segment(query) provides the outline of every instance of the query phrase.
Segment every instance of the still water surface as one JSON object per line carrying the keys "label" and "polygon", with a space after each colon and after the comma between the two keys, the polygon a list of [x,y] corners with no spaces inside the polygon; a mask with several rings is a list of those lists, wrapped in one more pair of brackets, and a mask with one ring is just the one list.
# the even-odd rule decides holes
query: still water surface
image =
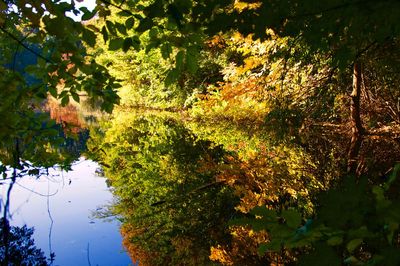
{"label": "still water surface", "polygon": [[[119,222],[115,219],[103,219],[95,217],[94,213],[101,211],[104,207],[112,203],[113,197],[105,182],[105,178],[97,176],[95,172],[99,166],[94,162],[82,158],[72,166],[73,171],[67,173],[52,169],[49,176],[43,176],[38,179],[31,177],[26,177],[19,179],[12,189],[10,207],[11,225],[16,226],[26,225],[35,229],[34,236],[36,246],[42,250],[49,259],[50,252],[55,252],[55,260],[53,265],[67,266],[94,265],[116,266],[133,265],[122,246],[122,240],[119,230]],[[1,185],[3,202],[4,201],[8,186]]]}

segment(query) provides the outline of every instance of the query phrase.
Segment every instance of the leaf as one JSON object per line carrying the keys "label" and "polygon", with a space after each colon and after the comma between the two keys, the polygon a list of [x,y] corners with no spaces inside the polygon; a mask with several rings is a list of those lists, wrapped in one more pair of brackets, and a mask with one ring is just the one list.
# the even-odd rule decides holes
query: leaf
{"label": "leaf", "polygon": [[64,22],[59,18],[49,19],[47,19],[47,15],[43,20],[45,24],[45,27],[49,34],[57,36],[61,36],[64,35],[64,28],[59,26]]}
{"label": "leaf", "polygon": [[385,183],[384,188],[385,190],[389,189],[390,186],[396,179],[400,170],[400,164],[396,164],[394,167],[393,171],[392,172],[389,177],[388,181]]}
{"label": "leaf", "polygon": [[158,34],[158,32],[157,28],[152,28],[149,32],[149,37],[152,39],[156,38]]}
{"label": "leaf", "polygon": [[161,50],[161,52],[163,59],[168,59],[170,55],[172,52],[172,48],[170,44],[169,43],[166,43],[162,44],[160,48]]}
{"label": "leaf", "polygon": [[197,72],[198,68],[198,53],[197,47],[192,46],[187,49],[186,58],[186,65],[189,73],[194,74]]}
{"label": "leaf", "polygon": [[168,87],[174,83],[174,82],[178,80],[180,71],[178,69],[174,68],[175,69],[170,70],[168,73],[166,78],[164,82],[165,86]]}
{"label": "leaf", "polygon": [[390,207],[390,200],[386,199],[384,193],[384,188],[378,186],[374,186],[372,189],[372,191],[375,196],[376,202],[376,206],[378,210],[381,210],[387,208],[389,205]]}
{"label": "leaf", "polygon": [[146,31],[150,29],[154,26],[153,20],[150,18],[145,18],[141,20],[137,28],[136,27],[136,31],[141,33]]}
{"label": "leaf", "polygon": [[332,237],[327,240],[327,244],[330,246],[336,246],[342,244],[343,240],[343,237],[341,236],[334,236]]}
{"label": "leaf", "polygon": [[266,219],[276,220],[277,216],[277,215],[276,211],[268,209],[264,206],[256,206],[249,212],[254,215],[260,216]]}
{"label": "leaf", "polygon": [[35,176],[35,175],[39,175],[39,169],[35,168],[36,169],[32,169],[28,170],[28,175]]}
{"label": "leaf", "polygon": [[282,211],[282,217],[286,220],[286,224],[290,227],[294,229],[298,228],[301,224],[301,214],[298,212],[294,210],[286,210]]}
{"label": "leaf", "polygon": [[80,9],[83,13],[82,18],[81,16],[81,20],[86,21],[92,19],[95,15],[97,13],[96,10],[90,11],[85,7],[81,7]]}
{"label": "leaf", "polygon": [[122,24],[117,22],[116,21],[115,26],[120,33],[124,35],[128,34],[127,33],[126,27]]}
{"label": "leaf", "polygon": [[49,86],[48,89],[52,97],[53,96],[55,99],[57,96],[57,88],[53,86]]}
{"label": "leaf", "polygon": [[390,244],[392,244],[393,240],[393,237],[395,233],[399,228],[399,223],[391,221],[392,222],[389,222],[388,226],[388,230],[387,239]]}
{"label": "leaf", "polygon": [[122,48],[123,47],[124,39],[122,38],[116,38],[111,40],[110,39],[109,46],[109,50],[114,51]]}
{"label": "leaf", "polygon": [[67,95],[68,96],[64,96],[61,101],[61,105],[64,106],[68,105],[69,103],[69,96]]}
{"label": "leaf", "polygon": [[[360,265],[360,261],[355,257],[353,256],[349,256],[351,257],[346,258],[344,261],[345,264],[354,265]],[[362,263],[361,265],[363,265]]]}
{"label": "leaf", "polygon": [[83,39],[89,46],[94,47],[96,43],[96,34],[90,30],[85,29],[83,32],[82,37]]}
{"label": "leaf", "polygon": [[346,246],[347,250],[351,253],[359,246],[360,246],[363,241],[363,239],[359,238],[355,239],[354,239],[349,242]]}
{"label": "leaf", "polygon": [[106,22],[106,26],[108,30],[108,32],[114,35],[118,34],[117,33],[115,29],[114,23],[110,21],[107,20]]}
{"label": "leaf", "polygon": [[251,223],[253,219],[252,218],[248,218],[247,217],[243,218],[237,218],[233,219],[228,222],[228,225],[233,226],[246,226],[250,224]]}
{"label": "leaf", "polygon": [[132,38],[128,37],[129,38],[124,39],[123,46],[122,45],[122,50],[125,52],[127,52],[131,46],[132,46],[133,42]]}
{"label": "leaf", "polygon": [[99,28],[98,28],[94,25],[87,25],[86,27],[92,30],[93,31],[98,33],[99,32],[100,32]]}
{"label": "leaf", "polygon": [[76,92],[70,91],[72,97],[78,104],[80,102],[80,98],[78,94]]}
{"label": "leaf", "polygon": [[103,26],[101,32],[102,33],[104,42],[107,42],[108,38],[108,32],[105,26]]}
{"label": "leaf", "polygon": [[135,50],[139,51],[140,49],[140,44],[141,44],[140,40],[138,36],[134,36],[133,38],[132,36],[132,46]]}
{"label": "leaf", "polygon": [[135,21],[133,17],[129,17],[125,22],[126,29],[128,30],[133,28],[134,24]]}
{"label": "leaf", "polygon": [[176,54],[175,59],[176,68],[178,71],[182,71],[184,64],[184,55],[185,55],[184,51],[180,51]]}
{"label": "leaf", "polygon": [[261,243],[257,250],[259,256],[263,256],[267,251],[268,249],[268,245],[266,243],[262,243],[262,245]]}
{"label": "leaf", "polygon": [[133,15],[128,12],[123,10],[123,11],[118,12],[117,15],[121,17],[125,17]]}

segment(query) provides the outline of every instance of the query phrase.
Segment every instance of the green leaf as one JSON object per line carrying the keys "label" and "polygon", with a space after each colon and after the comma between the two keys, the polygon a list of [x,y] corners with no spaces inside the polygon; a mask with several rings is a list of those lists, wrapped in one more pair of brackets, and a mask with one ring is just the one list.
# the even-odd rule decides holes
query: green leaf
{"label": "green leaf", "polygon": [[180,72],[178,69],[174,68],[175,69],[170,70],[168,73],[166,78],[164,82],[166,87],[168,87],[178,80]]}
{"label": "green leaf", "polygon": [[85,29],[82,34],[82,37],[83,39],[89,46],[94,47],[96,43],[96,34],[90,30]]}
{"label": "green leaf", "polygon": [[169,43],[166,43],[162,44],[160,48],[161,50],[161,52],[163,59],[168,59],[170,55],[172,52],[172,48],[170,44]]}
{"label": "green leaf", "polygon": [[398,174],[400,170],[400,164],[396,164],[394,167],[393,171],[392,172],[389,177],[388,181],[385,183],[384,188],[385,190],[389,189],[390,185],[397,179]]}
{"label": "green leaf", "polygon": [[142,33],[140,32],[144,32],[150,29],[154,26],[153,20],[150,18],[145,18],[141,20],[137,28],[136,27],[136,31]]}
{"label": "green leaf", "polygon": [[184,64],[184,59],[185,53],[184,51],[180,51],[176,54],[175,59],[176,68],[178,71],[182,71]]}
{"label": "green leaf", "polygon": [[106,26],[108,30],[108,32],[114,35],[118,34],[117,33],[115,29],[114,23],[110,21],[107,20],[106,22]]}
{"label": "green leaf", "polygon": [[271,251],[278,251],[282,249],[282,242],[280,240],[276,239],[272,239],[267,245],[266,243],[266,248]]}
{"label": "green leaf", "polygon": [[76,92],[70,91],[72,97],[78,104],[80,102],[80,98],[78,94]]}
{"label": "green leaf", "polygon": [[114,51],[122,48],[123,47],[124,39],[122,38],[116,38],[111,40],[110,39],[109,46],[109,50]]}
{"label": "green leaf", "polygon": [[[360,263],[360,261],[356,258],[357,257],[351,256],[349,257],[345,259],[344,258],[344,262],[345,264],[354,265],[360,265]],[[365,265],[363,264],[361,264],[361,265]]]}
{"label": "green leaf", "polygon": [[298,228],[301,224],[301,214],[298,212],[294,210],[286,210],[282,211],[282,217],[286,220],[286,224],[290,227],[294,229]]}
{"label": "green leaf", "polygon": [[277,216],[277,215],[276,211],[268,209],[264,206],[256,206],[249,212],[254,215],[260,216],[266,219],[270,219],[274,221],[276,220]]}
{"label": "green leaf", "polygon": [[64,28],[59,26],[65,21],[61,21],[63,20],[59,18],[55,18],[51,19],[46,16],[43,20],[45,24],[45,27],[49,34],[57,36],[61,36],[64,35]]}
{"label": "green leaf", "polygon": [[390,244],[392,244],[393,240],[393,237],[395,233],[399,228],[399,223],[397,222],[392,221],[390,222],[389,222],[388,226],[387,230],[388,229],[387,239]]}
{"label": "green leaf", "polygon": [[53,96],[55,98],[57,98],[57,93],[58,95],[57,90],[57,88],[53,86],[49,86],[48,89],[52,97]]}
{"label": "green leaf", "polygon": [[96,33],[100,32],[98,28],[94,25],[87,25],[86,27],[90,29],[94,32],[98,32]]}
{"label": "green leaf", "polygon": [[103,26],[101,31],[103,38],[104,42],[107,42],[108,38],[108,32],[105,26]]}
{"label": "green leaf", "polygon": [[327,244],[330,246],[336,246],[342,244],[343,240],[343,237],[341,236],[334,236],[332,237],[327,240]]}
{"label": "green leaf", "polygon": [[189,72],[189,73],[194,74],[197,72],[198,68],[198,53],[197,47],[192,46],[187,49],[186,58],[186,65]]}
{"label": "green leaf", "polygon": [[82,18],[81,16],[81,20],[86,21],[91,19],[95,16],[96,12],[95,10],[91,11],[90,11],[85,7],[81,7],[80,9],[83,13]]}
{"label": "green leaf", "polygon": [[351,253],[359,246],[362,244],[363,240],[364,239],[358,238],[356,239],[354,239],[349,242],[346,246],[347,250]]}
{"label": "green leaf", "polygon": [[69,103],[69,96],[67,95],[68,96],[64,96],[61,101],[61,105],[64,106],[68,105]]}
{"label": "green leaf", "polygon": [[390,207],[390,200],[386,199],[384,193],[384,188],[378,186],[374,186],[372,189],[372,191],[375,196],[376,201],[376,205],[377,209],[381,210],[387,208],[389,205]]}
{"label": "green leaf", "polygon": [[138,36],[134,36],[133,38],[132,36],[132,46],[135,50],[139,51],[140,49],[140,44],[141,44],[140,40]]}
{"label": "green leaf", "polygon": [[229,220],[228,223],[229,226],[235,226],[233,225],[241,226],[245,226],[249,224],[250,222],[250,218],[234,218],[236,219]]}
{"label": "green leaf", "polygon": [[101,8],[99,11],[99,17],[104,18],[105,18],[111,14],[111,11],[108,9]]}
{"label": "green leaf", "polygon": [[267,251],[268,249],[268,245],[266,243],[262,243],[262,245],[261,243],[257,250],[259,256],[263,256]]}
{"label": "green leaf", "polygon": [[127,33],[126,27],[122,24],[117,22],[116,21],[115,26],[120,33],[124,35],[128,34]]}
{"label": "green leaf", "polygon": [[149,37],[152,39],[156,38],[158,34],[158,29],[156,28],[152,28],[149,32]]}
{"label": "green leaf", "polygon": [[124,39],[123,46],[122,45],[122,50],[125,52],[127,52],[132,45],[133,45],[133,41],[132,38],[128,37],[129,38]]}
{"label": "green leaf", "polygon": [[125,22],[126,29],[128,29],[128,30],[133,28],[134,24],[135,21],[133,17],[129,17]]}
{"label": "green leaf", "polygon": [[123,10],[123,11],[118,12],[117,15],[121,17],[127,17],[132,15],[128,12]]}

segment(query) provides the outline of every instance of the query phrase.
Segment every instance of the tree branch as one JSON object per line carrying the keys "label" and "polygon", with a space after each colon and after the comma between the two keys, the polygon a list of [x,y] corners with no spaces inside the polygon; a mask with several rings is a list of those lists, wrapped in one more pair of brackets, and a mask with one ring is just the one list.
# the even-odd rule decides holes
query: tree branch
{"label": "tree branch", "polygon": [[119,5],[113,4],[112,2],[105,0],[99,0],[103,3],[107,5],[113,6],[114,7],[128,14],[133,16],[134,14],[129,10],[125,9],[121,7],[123,3],[122,3]]}
{"label": "tree branch", "polygon": [[10,38],[16,41],[16,42],[27,50],[35,55],[40,58],[44,60],[48,63],[52,63],[52,61],[42,55],[43,54],[38,53],[31,48],[25,44],[24,44],[22,40],[20,40],[10,32],[7,30],[2,26],[0,26],[0,30],[7,34]]}

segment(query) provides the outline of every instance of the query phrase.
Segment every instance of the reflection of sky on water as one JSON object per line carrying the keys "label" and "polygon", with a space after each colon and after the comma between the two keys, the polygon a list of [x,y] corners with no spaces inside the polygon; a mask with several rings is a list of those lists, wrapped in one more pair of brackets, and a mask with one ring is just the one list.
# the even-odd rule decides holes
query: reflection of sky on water
{"label": "reflection of sky on water", "polygon": [[[18,226],[26,225],[35,228],[34,235],[36,246],[44,251],[49,258],[49,234],[51,222],[47,207],[47,197],[36,194],[49,195],[55,194],[49,197],[49,207],[51,216],[54,222],[51,233],[51,247],[56,256],[55,265],[65,266],[88,265],[88,248],[91,265],[120,266],[130,264],[130,260],[122,248],[122,241],[119,231],[119,225],[117,221],[108,222],[94,218],[91,213],[106,204],[112,202],[112,195],[107,188],[104,178],[95,175],[96,163],[82,160],[73,166],[73,171],[63,174],[58,171],[51,171],[49,178],[43,176],[38,180],[32,177],[25,177],[19,180],[12,190],[10,212],[12,216],[11,224]],[[1,186],[3,201],[6,194],[8,186]],[[27,188],[35,192],[28,191]]]}

